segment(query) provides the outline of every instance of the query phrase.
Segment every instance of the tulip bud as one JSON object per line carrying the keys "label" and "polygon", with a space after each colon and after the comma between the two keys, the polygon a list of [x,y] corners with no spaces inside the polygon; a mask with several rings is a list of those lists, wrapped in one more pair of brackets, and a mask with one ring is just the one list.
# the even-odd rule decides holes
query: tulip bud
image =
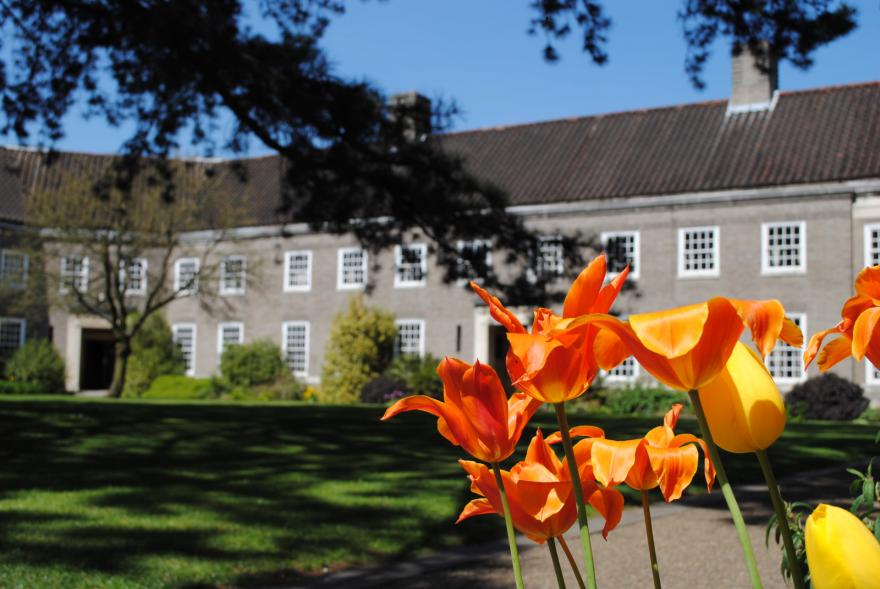
{"label": "tulip bud", "polygon": [[725,367],[719,375],[699,390],[699,397],[711,432],[716,444],[727,451],[737,453],[754,452],[766,449],[776,441],[783,431],[786,423],[786,412],[783,400],[774,381],[758,355],[742,342],[738,342]]}
{"label": "tulip bud", "polygon": [[821,503],[807,519],[805,533],[805,544],[812,585],[814,589],[880,589],[880,544],[860,519],[844,509]]}

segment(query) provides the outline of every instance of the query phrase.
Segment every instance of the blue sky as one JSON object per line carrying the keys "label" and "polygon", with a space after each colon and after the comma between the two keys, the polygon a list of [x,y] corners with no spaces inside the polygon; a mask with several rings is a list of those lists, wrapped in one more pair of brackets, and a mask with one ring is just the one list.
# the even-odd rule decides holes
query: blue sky
{"label": "blue sky", "polygon": [[[469,129],[716,99],[726,99],[730,90],[729,48],[726,41],[717,45],[705,71],[706,89],[698,92],[689,83],[683,71],[685,48],[676,14],[682,0],[606,0],[604,4],[614,22],[608,47],[610,62],[596,67],[580,49],[576,37],[560,45],[562,61],[548,65],[541,56],[544,38],[527,36],[531,0],[351,0],[347,14],[333,21],[322,43],[340,75],[372,81],[387,93],[412,90],[456,100],[464,112],[455,129]],[[859,29],[816,54],[815,67],[803,72],[784,62],[780,70],[780,89],[791,90],[880,79],[880,6],[876,0],[852,1],[859,9]],[[66,121],[67,136],[58,147],[76,151],[109,152],[116,150],[126,136],[125,130],[109,128],[99,120],[85,121],[75,112]],[[268,152],[254,143],[251,154]],[[197,155],[188,146],[183,153]]]}

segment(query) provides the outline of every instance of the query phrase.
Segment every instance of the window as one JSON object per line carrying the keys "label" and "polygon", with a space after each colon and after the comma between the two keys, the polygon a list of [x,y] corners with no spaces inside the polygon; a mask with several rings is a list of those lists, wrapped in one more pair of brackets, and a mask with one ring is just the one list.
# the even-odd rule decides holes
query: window
{"label": "window", "polygon": [[[805,379],[805,372],[803,362],[802,350],[780,342],[767,357],[765,363],[770,373],[777,382],[799,382]],[[789,316],[803,333],[807,333],[805,314],[790,313]]]}
{"label": "window", "polygon": [[639,374],[639,366],[635,360],[635,358],[631,356],[625,360],[620,364],[607,372],[607,380],[614,382],[630,382],[635,381]]}
{"label": "window", "polygon": [[0,286],[5,286],[11,288],[24,288],[27,279],[29,258],[25,253],[9,250],[0,250]]}
{"label": "window", "polygon": [[89,262],[88,257],[78,256],[64,256],[61,261],[61,282],[60,286],[61,292],[68,292],[72,290],[83,292],[87,289],[89,277]]}
{"label": "window", "polygon": [[293,321],[283,323],[282,330],[282,343],[283,355],[289,369],[296,376],[302,377],[307,376],[308,372],[309,334],[309,323],[306,321]]}
{"label": "window", "polygon": [[413,244],[409,245],[401,245],[395,246],[395,279],[394,283],[395,287],[405,287],[424,286],[426,282],[427,264],[427,246],[424,244]]}
{"label": "window", "polygon": [[762,246],[762,274],[777,274],[800,273],[806,271],[806,225],[804,221],[797,222],[765,223],[761,224]]}
{"label": "window", "polygon": [[639,231],[623,231],[619,232],[604,232],[599,236],[607,256],[607,273],[612,274],[617,274],[623,271],[629,264],[630,270],[628,277],[632,279],[638,279],[640,267],[639,256]]}
{"label": "window", "polygon": [[0,317],[0,361],[4,361],[10,358],[14,352],[24,344],[26,323],[25,319]]}
{"label": "window", "polygon": [[[461,280],[478,280],[486,277],[486,273],[491,269],[492,261],[492,246],[490,240],[459,240],[457,243],[457,248],[460,254],[457,263],[457,274]],[[482,262],[482,268],[479,266]]]}
{"label": "window", "polygon": [[284,278],[284,292],[308,291],[311,287],[312,251],[287,251],[285,255]]}
{"label": "window", "polygon": [[174,324],[172,328],[173,332],[173,341],[179,348],[183,356],[185,367],[185,374],[192,377],[195,373],[195,357],[196,335],[196,325],[191,323],[182,323],[180,324]]}
{"label": "window", "polygon": [[880,385],[880,372],[866,357],[865,361],[866,373],[866,385],[876,386]]}
{"label": "window", "polygon": [[425,350],[425,321],[416,319],[405,319],[396,321],[398,331],[395,344],[395,355],[413,355],[424,356]]}
{"label": "window", "polygon": [[190,296],[198,293],[198,283],[200,267],[200,260],[197,258],[182,258],[175,261],[174,289],[178,296]]}
{"label": "window", "polygon": [[880,224],[866,224],[864,227],[864,262],[865,266],[874,266],[880,264]]}
{"label": "window", "polygon": [[220,270],[220,294],[227,295],[241,295],[245,293],[246,279],[246,257],[239,255],[233,255],[223,258]]}
{"label": "window", "polygon": [[543,236],[538,239],[538,248],[535,269],[534,269],[538,278],[548,278],[561,276],[564,271],[564,254],[562,238],[559,236]]}
{"label": "window", "polygon": [[367,279],[367,252],[359,248],[340,248],[338,251],[338,266],[337,289],[356,289],[365,286]]}
{"label": "window", "polygon": [[142,295],[146,294],[147,286],[147,261],[142,258],[134,258],[129,261],[127,268],[124,264],[121,264],[120,281],[124,286],[124,293],[130,295]]}
{"label": "window", "polygon": [[223,352],[231,345],[239,345],[243,343],[244,333],[243,323],[239,322],[227,322],[219,324],[218,329],[218,359],[222,356]]}
{"label": "window", "polygon": [[720,231],[718,227],[694,227],[690,228],[680,228],[678,234],[678,277],[717,277],[720,273],[719,246],[720,238]]}

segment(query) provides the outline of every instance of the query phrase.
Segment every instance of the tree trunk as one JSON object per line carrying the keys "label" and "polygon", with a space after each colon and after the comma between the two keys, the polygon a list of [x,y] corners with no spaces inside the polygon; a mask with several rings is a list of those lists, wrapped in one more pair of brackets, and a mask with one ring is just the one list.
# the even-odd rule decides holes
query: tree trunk
{"label": "tree trunk", "polygon": [[126,378],[126,374],[128,361],[131,354],[131,347],[129,341],[117,341],[114,347],[114,369],[112,382],[109,391],[109,396],[113,398],[119,398],[122,394]]}

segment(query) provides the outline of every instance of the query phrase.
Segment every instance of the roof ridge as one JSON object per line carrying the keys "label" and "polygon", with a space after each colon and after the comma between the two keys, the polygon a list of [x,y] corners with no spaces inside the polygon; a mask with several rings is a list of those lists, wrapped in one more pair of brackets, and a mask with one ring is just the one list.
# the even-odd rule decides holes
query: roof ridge
{"label": "roof ridge", "polygon": [[[672,110],[678,110],[696,108],[706,108],[721,105],[725,105],[729,102],[728,98],[703,101],[617,111],[612,111],[587,115],[582,115],[502,125],[485,126],[472,129],[465,129],[438,134],[438,136],[443,137],[498,131],[504,131],[559,123],[585,121],[585,120],[626,116]],[[779,91],[779,97],[809,94],[841,90],[848,90],[874,86],[880,87],[880,80],[850,84],[831,85],[798,90]]]}
{"label": "roof ridge", "polygon": [[[15,152],[32,153],[45,155],[53,151],[58,155],[91,157],[98,158],[119,158],[123,154],[64,149],[53,149],[44,147],[12,144],[1,144],[0,149]],[[196,163],[214,165],[218,165],[235,162],[247,162],[278,157],[278,153],[239,157],[211,157],[194,155],[180,156],[171,156],[170,160],[175,161]]]}

